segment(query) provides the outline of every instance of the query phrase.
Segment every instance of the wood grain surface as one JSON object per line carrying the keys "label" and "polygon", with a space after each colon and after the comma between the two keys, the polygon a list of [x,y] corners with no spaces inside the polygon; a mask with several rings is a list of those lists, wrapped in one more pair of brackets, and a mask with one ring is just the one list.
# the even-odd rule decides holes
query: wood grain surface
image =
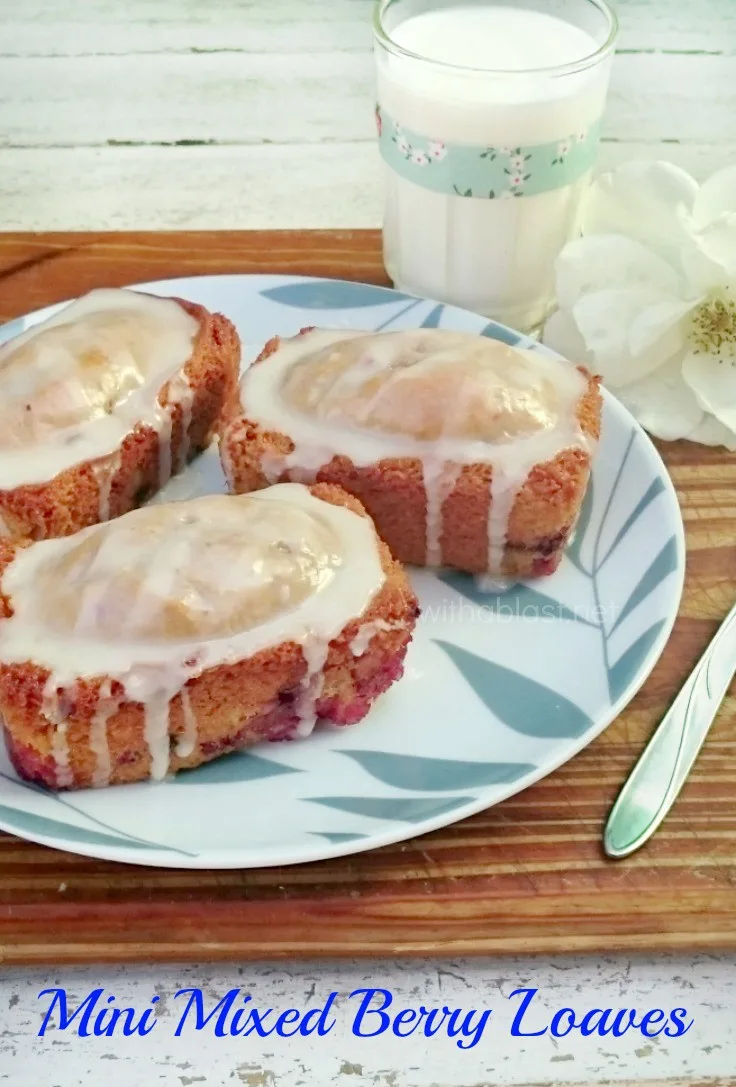
{"label": "wood grain surface", "polygon": [[[373,227],[381,223],[381,161],[375,140],[371,0],[219,0],[215,3],[184,3],[179,0],[91,0],[76,4],[50,0],[0,4],[0,229],[103,229]],[[667,159],[702,179],[732,161],[736,88],[736,4],[729,0],[616,0],[620,28],[598,159],[602,170],[633,159]]]}
{"label": "wood grain surface", "polygon": [[[610,862],[601,854],[600,837],[605,815],[646,740],[736,596],[736,456],[683,443],[661,446],[683,508],[688,548],[686,588],[680,615],[666,650],[640,694],[606,733],[560,770],[527,791],[482,814],[422,838],[340,860],[293,867],[240,871],[155,870],[85,859],[0,835],[0,961],[23,963],[107,961],[198,961],[368,955],[464,955],[478,953],[692,949],[736,946],[736,792],[734,698],[730,695],[684,792],[660,831],[646,848],[623,862]],[[385,282],[376,231],[312,232],[0,235],[0,321],[100,286],[198,273],[289,272]]]}

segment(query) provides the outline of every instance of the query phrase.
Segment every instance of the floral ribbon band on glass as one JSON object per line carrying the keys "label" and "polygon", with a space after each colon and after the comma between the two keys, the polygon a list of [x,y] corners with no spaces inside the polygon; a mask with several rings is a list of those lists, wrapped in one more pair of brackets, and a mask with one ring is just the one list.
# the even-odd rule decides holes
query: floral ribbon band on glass
{"label": "floral ribbon band on glass", "polygon": [[549,143],[516,147],[475,146],[441,141],[407,129],[379,105],[375,109],[381,154],[388,166],[399,175],[427,189],[447,195],[485,199],[532,196],[566,186],[582,177],[594,165],[600,128],[600,120],[584,130]]}

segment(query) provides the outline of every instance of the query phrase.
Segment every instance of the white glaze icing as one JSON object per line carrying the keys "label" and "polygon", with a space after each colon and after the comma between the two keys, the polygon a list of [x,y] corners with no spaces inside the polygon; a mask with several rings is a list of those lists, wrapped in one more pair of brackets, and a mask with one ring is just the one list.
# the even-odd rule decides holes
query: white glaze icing
{"label": "white glaze icing", "polygon": [[336,455],[346,456],[359,468],[386,458],[409,457],[421,460],[426,494],[426,549],[428,566],[442,564],[443,506],[465,465],[486,464],[493,469],[488,520],[488,570],[500,573],[507,536],[509,517],[516,498],[533,467],[572,447],[591,452],[595,443],[583,433],[576,413],[588,381],[573,364],[475,335],[433,328],[395,333],[348,333],[344,330],[315,330],[282,342],[275,354],[247,370],[241,382],[241,405],[245,416],[265,429],[285,433],[295,445],[289,455],[267,453],[261,465],[269,483],[283,474],[308,482]]}
{"label": "white glaze icing", "polygon": [[[312,730],[329,642],[365,610],[385,579],[372,522],[348,509],[319,500],[299,484],[285,484],[246,496],[213,495],[189,501],[147,507],[65,538],[45,540],[19,551],[2,575],[0,587],[12,602],[13,614],[0,622],[0,661],[8,663],[34,662],[50,671],[43,713],[56,727],[54,739],[59,785],[70,784],[64,720],[57,692],[71,688],[79,678],[101,676],[121,683],[126,700],[143,704],[153,777],[163,777],[168,770],[170,745],[169,704],[189,680],[217,665],[245,660],[261,650],[292,640],[301,646],[307,666],[297,707],[302,735]],[[185,705],[184,749],[197,735]],[[102,725],[96,724],[94,741],[99,766]]]}
{"label": "white glaze icing", "polygon": [[178,471],[186,465],[190,447],[189,428],[191,423],[194,392],[187,378],[187,374],[182,371],[171,382],[169,388],[169,399],[172,405],[178,405],[181,410],[181,428],[180,441],[176,461]]}
{"label": "white glaze icing", "polygon": [[477,589],[480,593],[491,594],[502,594],[508,591],[515,583],[514,578],[493,577],[487,574],[479,574],[474,576],[474,582]]}
{"label": "white glaze icing", "polygon": [[161,437],[161,472],[169,478],[170,453],[171,408],[162,408],[156,399],[163,384],[172,379],[172,404],[186,402],[189,387],[181,371],[191,357],[199,323],[174,301],[129,290],[96,289],[0,347],[0,490],[44,482],[73,465],[111,454],[138,423],[152,427]]}
{"label": "white glaze icing", "polygon": [[180,693],[184,724],[184,730],[178,740],[176,747],[176,755],[181,758],[187,758],[196,748],[198,741],[198,726],[196,716],[193,709],[190,696],[187,688],[183,687]]}
{"label": "white glaze icing", "polygon": [[350,648],[354,657],[360,657],[365,653],[376,633],[406,629],[406,624],[402,622],[392,622],[378,618],[362,624],[350,644]]}
{"label": "white glaze icing", "polygon": [[63,688],[59,687],[52,673],[46,681],[42,695],[41,713],[54,728],[51,739],[51,752],[55,764],[57,787],[66,788],[71,784],[72,778],[67,731],[67,716],[62,708]]}
{"label": "white glaze icing", "polygon": [[118,710],[121,700],[111,694],[111,680],[105,679],[100,689],[98,705],[90,725],[89,746],[95,756],[96,762],[93,777],[93,784],[97,787],[102,787],[109,784],[111,772],[111,759],[108,735],[108,723],[110,719]]}
{"label": "white glaze icing", "polygon": [[98,518],[101,523],[110,519],[110,504],[112,487],[115,476],[120,469],[122,458],[120,452],[116,451],[110,458],[94,464],[93,469],[98,486]]}
{"label": "white glaze icing", "polygon": [[306,671],[301,683],[301,693],[295,705],[295,709],[298,719],[296,734],[301,737],[309,736],[313,730],[317,719],[316,707],[324,686],[324,667],[328,653],[329,643],[322,637],[310,636],[301,644],[306,663]]}

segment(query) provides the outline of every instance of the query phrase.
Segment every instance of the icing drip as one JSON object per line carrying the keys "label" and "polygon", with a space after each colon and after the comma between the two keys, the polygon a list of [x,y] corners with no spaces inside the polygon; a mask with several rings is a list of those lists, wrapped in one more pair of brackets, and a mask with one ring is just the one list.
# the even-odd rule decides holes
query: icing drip
{"label": "icing drip", "polygon": [[56,678],[52,672],[45,684],[42,697],[42,714],[47,721],[55,727],[51,737],[51,751],[56,769],[57,786],[61,788],[69,787],[73,781],[73,776],[71,772],[67,731],[68,722],[67,715],[63,710],[64,698],[64,688],[57,686]]}
{"label": "icing drip", "polygon": [[490,485],[488,517],[487,522],[487,569],[501,573],[508,532],[509,517],[518,493],[528,474],[528,469],[509,476],[504,471],[502,465],[493,465],[492,477]]}
{"label": "icing drip", "polygon": [[365,623],[361,625],[357,633],[350,643],[350,648],[354,657],[360,657],[365,653],[376,633],[383,632],[406,629],[405,624],[401,622],[390,622],[379,618]]}
{"label": "icing drip", "polygon": [[184,686],[181,691],[181,703],[185,728],[178,740],[175,753],[179,758],[187,758],[192,754],[198,743],[198,724],[192,707],[189,692]]}
{"label": "icing drip", "polygon": [[458,395],[450,400],[446,414],[442,422],[442,429],[434,454],[425,454],[422,462],[426,501],[426,552],[425,563],[430,566],[440,566],[442,562],[442,550],[441,539],[443,528],[443,504],[451,493],[462,471],[463,465],[444,458],[444,446],[447,440],[447,435],[460,430],[471,403],[473,390],[472,382],[466,378],[460,381]]}
{"label": "icing drip", "polygon": [[267,360],[248,368],[241,382],[241,400],[245,415],[263,428],[287,434],[295,448],[286,458],[263,459],[262,468],[269,481],[285,469],[291,478],[314,479],[318,470],[336,456],[348,457],[358,469],[388,458],[411,458],[421,463],[426,495],[426,564],[442,564],[443,507],[465,466],[478,464],[491,466],[492,482],[487,529],[489,571],[500,573],[513,505],[531,470],[570,448],[591,452],[595,443],[582,432],[577,413],[588,379],[571,364],[536,351],[517,348],[479,336],[436,328],[403,332],[347,334],[345,330],[315,330],[285,341]]}
{"label": "icing drip", "polygon": [[277,483],[284,471],[288,469],[289,457],[273,451],[265,451],[260,461],[260,467],[269,485],[273,485]]}
{"label": "icing drip", "polygon": [[493,577],[487,574],[479,574],[474,576],[474,582],[477,589],[480,593],[493,594],[502,594],[508,591],[515,583],[512,578],[505,578]]}
{"label": "icing drip", "polygon": [[306,662],[307,668],[301,683],[301,691],[296,703],[296,711],[299,720],[294,734],[302,738],[311,735],[317,720],[316,707],[324,686],[324,669],[330,644],[323,639],[309,638],[302,643],[302,651]]}
{"label": "icing drip", "polygon": [[181,432],[177,460],[178,468],[184,468],[188,459],[190,448],[189,428],[191,423],[194,392],[189,383],[186,373],[182,371],[172,382],[169,389],[169,398],[175,397],[175,402],[181,407]]}
{"label": "icing drip", "polygon": [[426,564],[430,566],[439,566],[442,562],[441,538],[443,527],[443,506],[446,499],[452,491],[462,469],[462,465],[428,459],[423,465],[423,475],[426,498]]}
{"label": "icing drip", "polygon": [[[0,662],[34,662],[49,670],[42,711],[56,728],[52,742],[59,786],[71,784],[63,695],[81,678],[106,677],[88,740],[97,760],[95,783],[103,784],[110,774],[107,722],[123,701],[141,705],[153,779],[164,778],[170,766],[170,701],[181,693],[184,730],[175,749],[184,758],[196,748],[199,728],[185,686],[208,669],[249,659],[259,651],[291,641],[302,645],[307,668],[297,706],[299,735],[307,735],[314,725],[329,645],[349,623],[364,612],[385,579],[372,522],[346,508],[322,501],[298,484],[282,484],[254,494],[234,497],[220,495],[146,507],[70,536],[39,542],[19,551],[0,577],[0,587],[12,603],[13,614],[0,622]],[[123,687],[119,701],[109,697],[113,680]]]}
{"label": "icing drip", "polygon": [[98,486],[98,519],[102,522],[108,521],[110,517],[110,503],[113,481],[121,465],[122,455],[118,450],[109,461],[95,464],[93,470]]}
{"label": "icing drip", "polygon": [[155,780],[163,780],[168,773],[170,757],[169,720],[169,710],[172,694],[169,690],[163,689],[156,692],[144,702],[145,723],[144,728],[144,734],[151,759],[150,777]]}
{"label": "icing drip", "polygon": [[158,435],[158,485],[161,489],[169,480],[172,474],[172,441],[173,419],[173,404],[159,410],[159,421],[156,428]]}
{"label": "icing drip", "polygon": [[111,695],[111,681],[107,678],[100,687],[98,706],[90,724],[89,745],[91,750],[95,756],[96,762],[93,778],[93,784],[99,788],[109,784],[111,772],[111,760],[108,735],[108,723],[110,719],[118,710],[120,703],[120,699]]}

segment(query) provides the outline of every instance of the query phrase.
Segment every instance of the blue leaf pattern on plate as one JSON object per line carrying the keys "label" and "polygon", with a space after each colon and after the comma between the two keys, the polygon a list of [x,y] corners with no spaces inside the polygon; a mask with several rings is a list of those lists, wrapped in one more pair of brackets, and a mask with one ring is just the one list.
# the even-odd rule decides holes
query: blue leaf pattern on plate
{"label": "blue leaf pattern on plate", "polygon": [[421,327],[426,328],[437,328],[440,324],[440,319],[444,309],[444,305],[440,304],[434,307],[422,322]]}
{"label": "blue leaf pattern on plate", "polygon": [[349,842],[362,839],[367,836],[357,833],[325,832],[308,832],[316,837],[320,837],[333,844],[339,844],[345,842]]}
{"label": "blue leaf pattern on plate", "polygon": [[652,482],[634,509],[619,530],[605,555],[598,564],[598,570],[602,567],[644,511],[656,497],[664,491],[664,484],[661,478],[657,477]]}
{"label": "blue leaf pattern on plate", "polygon": [[590,571],[586,570],[581,559],[581,549],[585,541],[593,510],[594,496],[593,481],[591,477],[586,491],[577,521],[574,528],[572,538],[566,550],[566,555],[575,566],[583,573],[590,576]]}
{"label": "blue leaf pattern on plate", "polygon": [[492,713],[511,729],[528,736],[543,738],[574,738],[580,736],[593,725],[587,714],[564,696],[531,678],[478,656],[456,645],[438,640],[434,643],[442,648],[466,680]]}
{"label": "blue leaf pattern on plate", "polygon": [[0,344],[6,343],[9,340],[21,334],[25,329],[26,322],[23,316],[0,325]]}
{"label": "blue leaf pattern on plate", "polygon": [[214,784],[242,782],[301,772],[294,768],[256,755],[236,752],[219,758],[193,769],[181,771],[173,778],[173,783],[179,785],[210,785]]}
{"label": "blue leaf pattern on plate", "polygon": [[439,581],[460,593],[467,599],[479,607],[497,613],[525,618],[557,619],[574,621],[597,628],[598,624],[586,619],[555,599],[521,582],[512,584],[502,592],[483,592],[471,575],[454,571],[439,575]]}
{"label": "blue leaf pattern on plate", "polygon": [[263,297],[283,305],[303,309],[348,309],[386,305],[410,298],[410,296],[389,288],[345,281],[325,279],[326,280],[307,280],[284,284],[266,289],[260,292]]}
{"label": "blue leaf pattern on plate", "polygon": [[344,750],[340,753],[352,759],[371,775],[385,784],[398,788],[416,791],[450,791],[460,789],[471,789],[481,786],[509,783],[533,771],[535,767],[531,764],[456,760],[397,754],[380,751],[356,750]]}
{"label": "blue leaf pattern on plate", "polygon": [[328,796],[302,798],[309,802],[356,815],[389,821],[393,820],[411,823],[418,822],[440,815],[472,802],[475,798],[471,796],[461,796],[445,798],[430,797],[418,798]]}
{"label": "blue leaf pattern on plate", "polygon": [[0,805],[0,819],[5,827],[9,827],[23,837],[43,836],[65,842],[98,846],[149,850],[153,847],[150,842],[139,841],[135,839],[80,827],[58,820],[32,813]]}
{"label": "blue leaf pattern on plate", "polygon": [[678,561],[677,542],[673,535],[667,542],[642,576],[617,617],[611,630],[611,634],[623,621],[666,577],[677,569]]}
{"label": "blue leaf pattern on plate", "polygon": [[[145,848],[164,851],[194,858],[197,854],[173,845],[165,845],[115,827],[73,803],[68,797],[76,794],[62,794],[43,785],[17,779],[0,771],[0,781],[4,780],[28,792],[42,796],[54,804],[94,824],[97,829],[79,828],[75,825],[27,812],[23,809],[5,808],[25,818],[27,816],[44,820],[47,824],[52,823],[61,828],[70,827],[71,831],[91,837],[96,841],[123,846],[129,845],[133,848]],[[65,846],[62,840],[60,847]]]}
{"label": "blue leaf pattern on plate", "polygon": [[638,638],[634,642],[608,670],[609,688],[612,701],[616,701],[624,692],[635,674],[655,643],[664,624],[664,620],[660,620],[652,625]]}
{"label": "blue leaf pattern on plate", "polygon": [[522,335],[496,322],[490,321],[480,333],[485,337],[493,339],[511,346],[515,346],[521,342],[523,338]]}

